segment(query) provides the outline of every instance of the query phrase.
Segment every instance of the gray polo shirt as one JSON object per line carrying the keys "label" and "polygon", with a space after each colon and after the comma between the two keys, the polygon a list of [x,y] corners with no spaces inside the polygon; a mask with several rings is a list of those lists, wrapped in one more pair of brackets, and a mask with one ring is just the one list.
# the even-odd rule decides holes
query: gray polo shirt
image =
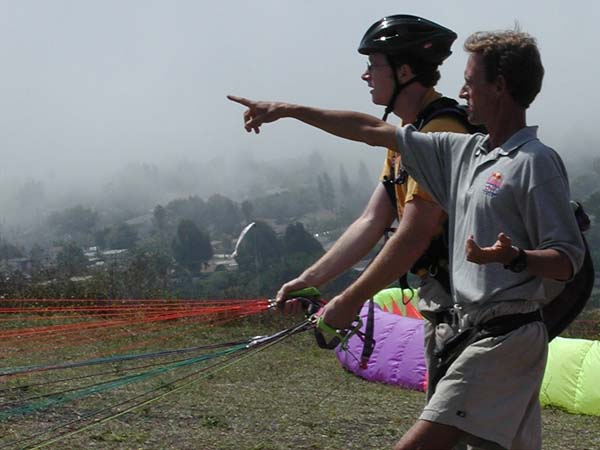
{"label": "gray polo shirt", "polygon": [[488,150],[488,136],[481,134],[469,135],[453,133],[420,133],[412,126],[397,128],[397,138],[403,165],[412,177],[433,196],[449,215],[450,264],[454,299],[457,304],[467,306],[475,303],[525,299],[545,303],[552,299],[551,290],[556,294],[557,282],[530,275],[527,271],[517,274],[504,269],[501,264],[478,265],[467,261],[465,255],[465,242],[473,234],[479,246],[492,246],[501,231],[511,237],[513,244],[524,249],[557,249],[569,257],[576,272],[583,263],[584,247],[571,205],[567,174],[561,159],[555,151],[541,143],[537,137],[537,127],[526,127],[518,131],[499,147]]}

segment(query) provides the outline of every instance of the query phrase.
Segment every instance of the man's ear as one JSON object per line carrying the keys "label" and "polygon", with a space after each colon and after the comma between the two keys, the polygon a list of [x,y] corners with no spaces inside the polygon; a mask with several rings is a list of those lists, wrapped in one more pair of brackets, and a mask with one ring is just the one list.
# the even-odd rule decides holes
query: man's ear
{"label": "man's ear", "polygon": [[506,80],[503,75],[498,75],[495,82],[496,88],[497,93],[500,94],[504,92],[508,89],[507,85]]}
{"label": "man's ear", "polygon": [[402,64],[398,69],[397,68],[398,72],[399,81],[402,83],[406,82],[410,80],[415,77],[414,73],[411,68],[408,64]]}

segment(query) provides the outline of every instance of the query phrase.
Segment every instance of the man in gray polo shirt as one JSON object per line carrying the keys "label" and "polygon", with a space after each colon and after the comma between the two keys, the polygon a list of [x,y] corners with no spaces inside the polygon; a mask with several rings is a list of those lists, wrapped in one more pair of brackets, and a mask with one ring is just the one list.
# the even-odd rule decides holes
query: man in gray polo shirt
{"label": "man in gray polo shirt", "polygon": [[[536,311],[550,300],[560,285],[578,271],[583,261],[584,247],[570,204],[568,178],[560,157],[536,138],[536,127],[526,127],[526,110],[541,89],[543,70],[535,39],[517,30],[491,33],[477,33],[466,39],[465,48],[470,54],[460,95],[467,102],[470,122],[486,124],[489,135],[464,135],[449,133],[419,133],[411,126],[397,128],[368,115],[352,112],[324,110],[284,103],[256,102],[236,97],[229,98],[248,107],[245,116],[245,130],[258,132],[260,125],[286,117],[294,118],[339,136],[399,151],[406,169],[448,213],[451,274],[457,323],[442,327],[439,332],[441,354],[465,336],[446,368],[420,418],[398,443],[396,449],[451,449],[459,442],[490,449],[541,449],[541,417],[538,397],[547,354],[547,332]],[[323,310],[323,320],[333,328],[348,328],[361,306],[357,303],[332,301]],[[496,330],[487,334],[476,334],[482,330]]]}

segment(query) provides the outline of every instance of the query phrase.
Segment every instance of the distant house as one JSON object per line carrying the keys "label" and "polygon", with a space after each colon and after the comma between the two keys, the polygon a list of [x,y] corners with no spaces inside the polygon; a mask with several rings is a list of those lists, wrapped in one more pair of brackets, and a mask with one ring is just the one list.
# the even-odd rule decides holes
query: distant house
{"label": "distant house", "polygon": [[88,248],[84,250],[84,255],[88,260],[89,263],[88,268],[98,268],[104,266],[104,260],[100,256],[100,252],[98,247],[93,246]]}
{"label": "distant house", "polygon": [[11,258],[0,261],[3,271],[10,272],[14,272],[18,271],[24,273],[22,274],[31,275],[33,267],[33,261],[31,258],[22,257],[18,258]]}
{"label": "distant house", "polygon": [[88,260],[90,268],[102,269],[109,265],[125,266],[128,263],[130,254],[128,249],[118,249],[100,250],[97,246],[87,248],[84,252],[84,254]]}
{"label": "distant house", "polygon": [[205,271],[208,272],[218,271],[220,270],[233,271],[237,270],[238,264],[236,260],[229,254],[218,253],[220,254],[214,254],[209,262]]}
{"label": "distant house", "polygon": [[103,261],[108,264],[125,265],[129,260],[129,249],[111,249],[109,250],[104,250],[99,253],[99,258]]}
{"label": "distant house", "polygon": [[220,240],[211,240],[210,243],[214,253],[223,253],[227,251],[225,248],[224,242]]}
{"label": "distant house", "polygon": [[89,281],[93,279],[93,276],[89,275],[85,276],[74,276],[70,278],[70,281],[75,282],[84,282]]}

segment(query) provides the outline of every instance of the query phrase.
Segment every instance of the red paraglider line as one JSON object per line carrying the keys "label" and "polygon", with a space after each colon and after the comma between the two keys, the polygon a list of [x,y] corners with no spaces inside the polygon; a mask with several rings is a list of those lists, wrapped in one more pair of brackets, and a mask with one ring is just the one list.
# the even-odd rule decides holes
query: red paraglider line
{"label": "red paraglider line", "polygon": [[[3,340],[4,354],[15,351],[11,346],[37,353],[45,347],[57,348],[62,346],[81,345],[81,339],[91,343],[107,338],[112,339],[126,333],[131,334],[130,327],[143,327],[145,332],[155,329],[162,330],[171,323],[181,325],[181,321],[191,324],[205,323],[219,324],[265,311],[268,307],[268,301],[264,299],[240,300],[137,300],[101,300],[61,299],[57,300],[41,299],[12,299],[4,302],[18,304],[18,308],[11,306],[1,308],[0,313],[7,315],[3,322],[12,322],[16,325],[0,332],[0,336]],[[33,324],[42,320],[60,321],[60,323],[38,326]],[[74,303],[82,303],[87,306],[75,306]],[[60,337],[60,343],[58,339],[51,340],[53,336]],[[96,330],[93,336],[90,330]],[[144,345],[138,341],[135,345]],[[25,341],[31,345],[24,346]],[[40,302],[45,307],[39,307]],[[153,341],[161,339],[156,337]]]}

